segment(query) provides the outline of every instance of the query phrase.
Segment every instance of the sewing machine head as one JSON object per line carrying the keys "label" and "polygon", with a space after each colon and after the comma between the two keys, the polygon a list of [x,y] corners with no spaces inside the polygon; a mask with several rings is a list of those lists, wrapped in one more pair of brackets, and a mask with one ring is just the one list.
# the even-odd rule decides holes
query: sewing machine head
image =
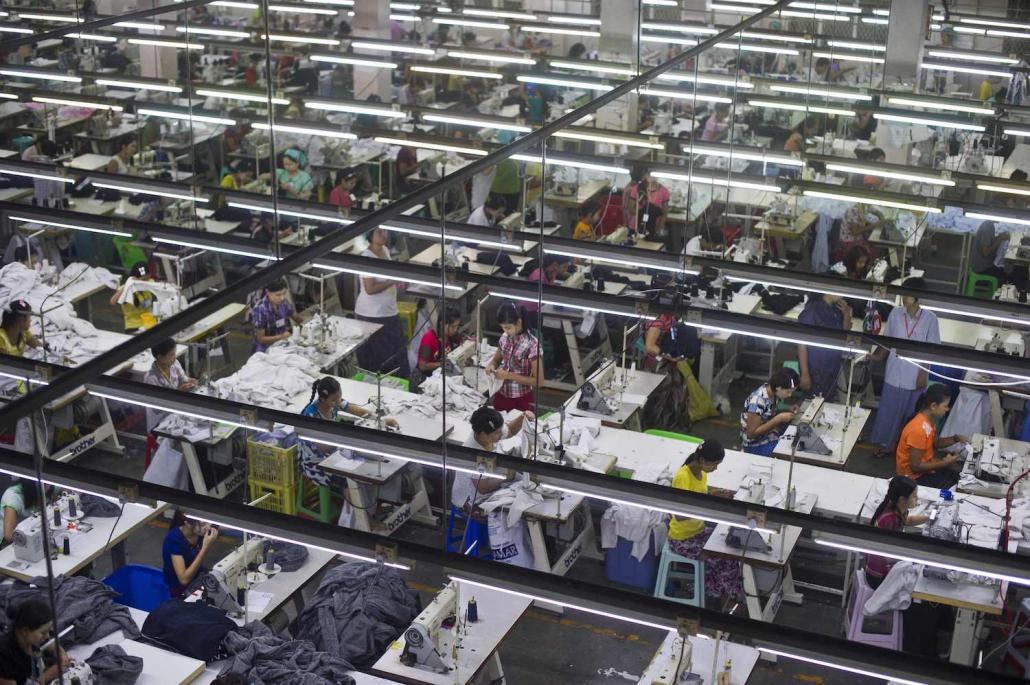
{"label": "sewing machine head", "polygon": [[404,636],[405,644],[400,659],[401,663],[407,666],[446,674],[453,668],[448,665],[450,658],[446,649],[441,649],[440,639],[445,621],[452,620],[458,615],[457,592],[453,582],[445,587],[419,615],[405,631]]}
{"label": "sewing machine head", "polygon": [[469,339],[464,341],[458,346],[447,353],[447,360],[455,366],[459,368],[466,366],[474,357],[477,350],[477,346],[475,340]]}
{"label": "sewing machine head", "polygon": [[34,563],[42,560],[44,555],[43,530],[40,514],[33,514],[19,523],[15,529],[13,537],[13,542],[15,557],[25,562]]}
{"label": "sewing machine head", "polygon": [[929,511],[930,520],[924,529],[924,535],[937,539],[956,541],[961,540],[963,524],[959,516],[959,508],[957,503],[953,501],[937,501],[931,507]]}
{"label": "sewing machine head", "polygon": [[620,245],[625,243],[629,237],[629,230],[626,226],[621,226],[606,236],[605,235],[604,241],[611,244]]}
{"label": "sewing machine head", "polygon": [[76,660],[72,660],[63,670],[63,678],[50,680],[48,685],[93,685],[96,681],[89,665],[83,661]]}
{"label": "sewing machine head", "polygon": [[524,224],[523,221],[523,215],[518,212],[513,212],[500,221],[498,225],[501,228],[509,232],[521,230]]}
{"label": "sewing machine head", "polygon": [[578,410],[607,415],[613,415],[618,406],[616,401],[605,396],[593,382],[587,382],[581,387],[580,397],[576,406]]}
{"label": "sewing machine head", "polygon": [[890,264],[885,258],[878,258],[869,269],[866,275],[866,280],[871,282],[884,283]]}
{"label": "sewing machine head", "polygon": [[265,539],[258,537],[251,537],[216,564],[203,580],[203,587],[209,603],[233,615],[243,615],[245,610],[237,601],[237,588],[248,586],[248,567],[257,564],[261,558]]}
{"label": "sewing machine head", "polygon": [[575,272],[571,273],[566,279],[560,282],[566,287],[577,289],[583,289],[586,282],[585,273],[582,268],[578,268]]}

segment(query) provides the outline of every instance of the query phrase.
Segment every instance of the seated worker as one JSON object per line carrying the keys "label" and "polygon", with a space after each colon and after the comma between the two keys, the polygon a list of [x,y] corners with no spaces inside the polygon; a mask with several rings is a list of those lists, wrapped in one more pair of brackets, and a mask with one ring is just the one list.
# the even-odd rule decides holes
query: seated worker
{"label": "seated worker", "polygon": [[853,280],[864,280],[869,267],[869,252],[863,245],[853,245],[844,254],[842,260],[831,265],[830,271],[841,275]]}
{"label": "seated worker", "polygon": [[700,351],[700,340],[694,327],[682,325],[670,314],[664,313],[648,323],[644,338],[644,368],[648,370],[656,369],[660,361],[676,362],[682,359],[693,365]]}
{"label": "seated worker", "polygon": [[[907,526],[914,526],[926,523],[930,517],[923,515],[913,515],[908,512],[918,504],[917,482],[905,476],[895,476],[889,482],[886,495],[873,514],[871,521],[875,527],[890,530],[901,531]],[[866,555],[864,572],[868,584],[874,589],[878,588],[897,559],[882,556]]]}
{"label": "seated worker", "polygon": [[419,170],[420,165],[415,148],[408,146],[401,146],[397,154],[396,161],[396,172],[398,187],[402,193],[409,193],[414,190],[414,186],[408,177],[416,174]]}
{"label": "seated worker", "polygon": [[[151,292],[142,291],[133,293],[132,302],[121,303],[125,333],[132,333],[153,327],[158,322],[152,311],[155,298]],[[149,266],[147,262],[141,261],[134,264],[127,275],[126,279],[131,278],[138,280],[154,280],[149,273]],[[113,294],[109,300],[111,305],[117,305],[124,289],[124,283]]]}
{"label": "seated worker", "polygon": [[[311,197],[314,187],[312,178],[308,172],[301,168],[306,165],[306,155],[300,150],[292,148],[285,151],[280,158],[280,167],[275,170],[275,178],[279,195],[286,198],[307,200]],[[271,174],[266,172],[260,176],[262,180],[270,180]]]}
{"label": "seated worker", "polygon": [[851,122],[848,135],[849,139],[856,140],[869,141],[877,130],[878,121],[873,115],[873,109],[868,106],[857,104],[854,107],[855,115]]}
{"label": "seated worker", "polygon": [[601,212],[602,212],[600,204],[597,201],[591,200],[580,206],[579,213],[579,219],[574,229],[573,235],[573,239],[594,241],[600,237],[598,232],[600,228]]}
{"label": "seated worker", "polygon": [[135,174],[136,170],[132,162],[132,158],[134,157],[138,150],[137,144],[135,139],[126,139],[122,142],[118,152],[113,156],[106,166],[105,171],[112,174]]}
{"label": "seated worker", "polygon": [[[34,481],[26,479],[19,479],[6,488],[0,500],[0,507],[3,511],[3,520],[4,530],[3,541],[4,545],[12,543],[15,529],[19,523],[29,516],[39,511],[41,507],[38,496],[38,489]],[[45,497],[51,497],[52,486],[45,486]]]}
{"label": "seated worker", "polygon": [[[1011,237],[1011,233],[1004,228],[1008,225],[993,221],[984,221],[979,226],[971,242],[969,268],[978,274],[992,276],[998,279],[999,284],[1012,283],[1024,290],[1028,287],[1026,266],[1007,266],[1004,256]],[[1006,194],[995,195],[994,202],[999,208],[1021,211],[1026,207],[1025,199],[1013,194]],[[1026,173],[1017,169],[1010,176],[1010,180],[1026,181]]]}
{"label": "seated worker", "polygon": [[[882,163],[886,161],[886,154],[884,150],[878,147],[867,150],[855,149],[856,157],[860,160],[875,163]],[[881,189],[886,183],[887,179],[882,176],[868,174],[861,177],[861,187],[871,189]]]}
{"label": "seated worker", "polygon": [[497,197],[490,196],[483,205],[474,210],[469,216],[466,222],[470,225],[485,227],[494,227],[504,218],[506,210],[506,206],[503,200]]}
{"label": "seated worker", "polygon": [[843,70],[839,62],[835,60],[831,62],[830,58],[818,58],[815,63],[815,76],[811,79],[814,81],[819,81],[831,83],[836,83],[842,80],[843,76]]}
{"label": "seated worker", "polygon": [[[317,418],[335,422],[339,420],[339,412],[345,412],[361,418],[372,416],[373,412],[361,406],[353,404],[343,399],[341,386],[335,378],[327,376],[313,382],[309,402],[301,412],[302,416]],[[337,448],[301,440],[300,457],[302,475],[312,482],[322,486],[331,486],[335,480],[317,465]],[[399,429],[399,423],[393,418],[384,418],[384,425]],[[343,489],[346,483],[339,483]]]}
{"label": "seated worker", "polygon": [[430,328],[423,334],[419,344],[417,362],[418,369],[423,377],[427,377],[442,365],[446,354],[459,345],[462,341],[459,331],[461,324],[461,317],[459,311],[451,307],[447,307],[440,318],[439,324],[442,331],[444,340],[442,345],[436,328]]}
{"label": "seated worker", "polygon": [[687,256],[699,256],[707,252],[715,252],[722,253],[722,243],[721,236],[718,229],[709,230],[707,226],[703,226],[700,232],[685,243],[683,254]]}
{"label": "seated worker", "polygon": [[[519,432],[525,419],[534,420],[534,415],[529,411],[524,411],[506,424],[501,413],[493,408],[483,406],[474,411],[470,417],[471,431],[468,437],[463,441],[463,446],[494,453],[500,441]],[[500,478],[489,478],[461,471],[456,472],[451,490],[451,521],[460,516],[485,522],[485,514],[479,510],[479,505],[489,494],[504,485],[505,481]],[[471,545],[471,541],[458,547],[449,535],[448,544],[448,551],[465,553]],[[490,546],[481,544],[473,551],[476,557],[490,558]]]}
{"label": "seated worker", "polygon": [[[675,474],[672,483],[673,488],[704,494],[708,493],[707,475],[717,470],[725,455],[725,448],[716,440],[705,440],[688,457]],[[705,545],[715,528],[715,524],[692,518],[682,518],[672,515],[669,523],[668,544],[671,551],[687,558],[700,560]],[[704,585],[705,595],[718,597],[723,601],[741,596],[743,589],[739,562],[732,560],[704,557],[705,572]]]}
{"label": "seated worker", "polygon": [[245,186],[253,181],[255,168],[253,161],[245,159],[238,159],[231,162],[228,167],[228,171],[221,180],[220,184],[220,188],[225,190],[236,191],[240,190]]}
{"label": "seated worker", "polygon": [[528,411],[535,406],[535,388],[544,382],[544,372],[540,343],[525,325],[527,311],[513,302],[505,302],[498,308],[497,321],[503,332],[500,338],[497,351],[484,370],[487,375],[504,382],[492,399],[495,409],[502,411],[513,409]]}
{"label": "seated worker", "polygon": [[24,356],[24,352],[27,347],[37,348],[41,347],[41,343],[30,331],[31,326],[32,308],[26,300],[12,300],[3,308],[2,319],[0,319],[0,353],[20,357]]}
{"label": "seated worker", "polygon": [[701,135],[701,140],[708,142],[721,142],[726,140],[729,134],[730,128],[730,105],[725,103],[720,103],[715,106],[715,110],[708,118]]}
{"label": "seated worker", "polygon": [[46,661],[59,660],[60,664],[54,663],[46,668],[38,677],[34,679],[34,661],[43,645],[51,639],[54,626],[54,619],[51,606],[41,593],[17,604],[9,613],[10,627],[0,638],[0,685],[26,685],[31,683],[56,681],[63,669],[66,674],[71,662],[68,656],[55,642],[56,654],[53,647],[47,649]]}
{"label": "seated worker", "polygon": [[348,215],[355,201],[352,194],[358,182],[359,178],[358,174],[352,167],[339,172],[337,179],[337,183],[331,192],[329,198],[329,203],[340,208],[344,215]]}
{"label": "seated worker", "polygon": [[861,203],[857,203],[850,206],[846,211],[841,221],[839,238],[842,251],[847,252],[852,246],[861,246],[870,254],[874,254],[869,239],[869,235],[886,221],[882,212],[875,207]]}
{"label": "seated worker", "polygon": [[916,404],[916,414],[903,428],[896,451],[896,475],[914,479],[920,485],[936,488],[950,488],[958,482],[958,470],[950,468],[959,461],[959,453],[950,453],[940,458],[936,457],[936,450],[969,442],[969,438],[960,434],[938,439],[936,421],[943,418],[949,411],[951,398],[948,388],[942,384],[933,384],[921,395]]}
{"label": "seated worker", "polygon": [[250,313],[250,321],[252,325],[256,352],[264,352],[273,344],[278,341],[287,339],[290,334],[290,321],[299,325],[303,320],[296,312],[295,308],[288,295],[288,289],[285,281],[277,280],[267,286],[263,297],[254,307]]}
{"label": "seated worker", "polygon": [[740,420],[741,441],[743,451],[764,456],[771,456],[780,437],[795,415],[798,408],[781,412],[776,411],[778,402],[789,400],[798,386],[799,380],[797,373],[788,368],[781,368],[772,375],[768,382],[758,388],[747,397]]}
{"label": "seated worker", "polygon": [[202,563],[212,544],[218,537],[218,529],[208,524],[188,519],[182,510],[177,509],[173,515],[170,528],[164,539],[162,547],[163,575],[172,599],[181,599],[186,596],[189,587],[206,572]]}
{"label": "seated worker", "polygon": [[[197,381],[188,376],[176,357],[177,345],[173,339],[169,338],[154,345],[151,349],[154,361],[144,377],[144,382],[148,384],[188,392],[196,390],[198,386]],[[169,413],[147,407],[147,429],[151,432]]]}
{"label": "seated worker", "polygon": [[[833,402],[836,396],[843,352],[839,350],[813,346],[798,345],[798,354],[800,369],[800,388],[808,396],[820,395],[827,401]],[[799,317],[798,322],[808,325],[850,331],[852,323],[852,309],[842,297],[832,294],[814,294],[807,302]]]}
{"label": "seated worker", "polygon": [[817,123],[814,117],[807,117],[797,124],[792,130],[783,147],[783,151],[794,152],[803,152],[806,147],[806,140],[809,136],[814,135],[817,129]]}
{"label": "seated worker", "polygon": [[[543,257],[542,265],[532,270],[527,278],[528,282],[541,282],[546,286],[554,284],[568,275],[572,261],[569,257],[547,253]],[[522,304],[524,309],[529,315],[526,323],[529,329],[533,330],[537,328],[538,320],[539,304],[535,301],[526,301]]]}

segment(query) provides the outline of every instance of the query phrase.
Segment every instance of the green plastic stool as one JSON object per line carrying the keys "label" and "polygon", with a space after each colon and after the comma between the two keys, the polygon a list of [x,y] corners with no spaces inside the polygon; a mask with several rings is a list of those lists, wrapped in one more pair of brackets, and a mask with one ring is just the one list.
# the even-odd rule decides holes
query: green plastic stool
{"label": "green plastic stool", "polygon": [[145,252],[137,246],[131,244],[135,238],[122,238],[116,237],[111,240],[122,267],[127,273],[137,262],[148,262],[148,258]]}
{"label": "green plastic stool", "polygon": [[697,444],[703,443],[704,439],[693,436],[659,429],[647,429],[643,433],[650,435]]}
{"label": "green plastic stool", "polygon": [[[388,375],[383,377],[384,385],[406,391],[410,391],[410,380]],[[359,372],[350,377],[353,380],[361,382],[365,382],[366,374]]]}
{"label": "green plastic stool", "polygon": [[970,269],[967,275],[966,285],[964,295],[968,296],[977,297],[981,299],[992,299],[995,292],[998,288],[998,279],[993,276],[978,273]]}
{"label": "green plastic stool", "polygon": [[327,486],[317,486],[318,498],[317,508],[307,506],[305,500],[305,490],[304,485],[307,481],[302,476],[297,488],[295,508],[298,515],[302,514],[322,523],[333,523],[339,515],[339,509],[333,505],[331,489]]}

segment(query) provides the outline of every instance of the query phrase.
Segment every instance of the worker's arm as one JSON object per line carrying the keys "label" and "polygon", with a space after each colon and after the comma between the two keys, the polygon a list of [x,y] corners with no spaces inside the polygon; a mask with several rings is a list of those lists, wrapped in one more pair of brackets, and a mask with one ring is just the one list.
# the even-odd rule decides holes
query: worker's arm
{"label": "worker's arm", "polygon": [[502,380],[513,381],[522,385],[535,387],[539,384],[543,384],[543,366],[539,357],[531,361],[530,375],[522,375],[512,372],[500,369],[495,371],[495,376]]}
{"label": "worker's arm", "polygon": [[9,679],[4,678],[0,678],[0,685],[17,685],[19,684],[14,681]]}
{"label": "worker's arm", "polygon": [[[57,663],[44,670],[42,682],[47,683],[58,678],[60,674]],[[58,648],[56,656],[60,662],[61,668],[65,671],[70,667],[70,660],[67,654],[62,648]]]}
{"label": "worker's arm", "polygon": [[428,374],[441,366],[444,363],[435,359],[438,351],[427,345],[420,343],[418,354],[418,367],[424,374]]}
{"label": "worker's arm", "polygon": [[118,174],[118,164],[116,160],[112,158],[108,163],[105,170],[107,173],[114,174]]}
{"label": "worker's arm", "polygon": [[798,356],[800,372],[800,388],[803,390],[811,390],[811,379],[809,370],[808,347],[804,345],[798,345]]}
{"label": "worker's arm", "polygon": [[119,286],[115,291],[109,300],[109,304],[114,305],[118,305],[118,300],[121,296],[125,286]]}
{"label": "worker's arm", "polygon": [[372,277],[362,277],[362,286],[365,292],[370,295],[378,294],[387,290],[395,285],[394,281],[386,279],[379,279]]}
{"label": "worker's arm", "polygon": [[186,587],[192,582],[202,565],[204,557],[211,544],[218,537],[218,531],[214,528],[209,528],[202,539],[200,549],[192,564],[187,567],[183,556],[179,555],[171,555],[171,562],[180,586]]}
{"label": "worker's arm", "polygon": [[786,411],[777,414],[764,423],[761,422],[761,417],[757,413],[751,412],[747,412],[747,438],[754,439],[770,432],[779,426],[790,422],[794,416],[794,412]]}
{"label": "worker's arm", "polygon": [[17,512],[14,508],[8,507],[4,507],[4,539],[6,543],[11,543],[13,540],[14,531],[18,524]]}
{"label": "worker's arm", "polygon": [[484,370],[488,373],[494,373],[498,365],[502,359],[502,354],[499,347],[495,352],[493,357]]}
{"label": "worker's arm", "polygon": [[256,329],[254,333],[255,340],[262,345],[270,345],[281,340],[285,340],[290,336],[290,332],[286,331],[282,333],[273,335],[268,335],[259,330]]}
{"label": "worker's arm", "polygon": [[661,205],[661,211],[656,223],[656,228],[659,233],[664,232],[665,228],[668,211],[669,202],[666,202]]}
{"label": "worker's arm", "polygon": [[914,515],[910,514],[906,519],[905,524],[909,526],[916,526],[924,524],[930,520],[930,517],[926,515]]}
{"label": "worker's arm", "polygon": [[508,431],[508,435],[511,436],[515,435],[522,430],[524,422],[527,417],[527,413],[523,412],[514,417],[507,425]]}
{"label": "worker's arm", "polygon": [[938,438],[936,442],[935,447],[939,449],[947,448],[959,443],[966,444],[970,443],[970,437],[963,435],[953,435],[955,436],[942,437]]}
{"label": "worker's arm", "polygon": [[657,327],[652,327],[647,329],[645,337],[645,350],[647,354],[657,358],[662,354],[659,346],[659,342],[661,335],[661,329]]}
{"label": "worker's arm", "polygon": [[994,255],[999,247],[1006,241],[1010,239],[1009,233],[1003,232],[995,236],[994,240],[987,245],[980,246],[981,255],[984,257],[990,257]]}
{"label": "worker's arm", "polygon": [[473,481],[474,488],[478,493],[484,493],[482,494],[493,492],[500,488],[506,482],[501,478],[479,477]]}
{"label": "worker's arm", "polygon": [[909,447],[909,467],[912,472],[916,474],[933,472],[949,466],[955,463],[959,456],[954,454],[949,455],[942,459],[931,459],[925,462],[921,461],[925,450]]}

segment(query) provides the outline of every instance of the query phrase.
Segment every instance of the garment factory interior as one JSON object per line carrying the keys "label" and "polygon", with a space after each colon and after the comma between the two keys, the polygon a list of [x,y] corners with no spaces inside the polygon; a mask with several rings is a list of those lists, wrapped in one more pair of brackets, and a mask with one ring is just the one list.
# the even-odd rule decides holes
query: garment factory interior
{"label": "garment factory interior", "polygon": [[0,665],[0,684],[548,683],[1015,683],[1030,679],[1030,309],[1030,92],[1030,4],[1022,0],[348,0],[26,1],[0,6]]}

